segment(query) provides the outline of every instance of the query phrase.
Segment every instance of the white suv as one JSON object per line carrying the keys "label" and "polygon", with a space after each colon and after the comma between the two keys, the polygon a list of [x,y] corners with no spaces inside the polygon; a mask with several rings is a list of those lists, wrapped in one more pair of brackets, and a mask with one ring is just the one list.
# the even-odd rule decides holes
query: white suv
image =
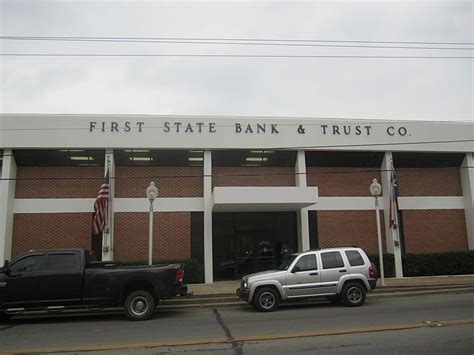
{"label": "white suv", "polygon": [[247,275],[242,278],[240,287],[236,291],[238,296],[254,306],[257,310],[265,312],[273,311],[277,308],[280,301],[292,300],[306,298],[324,297],[333,302],[342,302],[348,306],[360,306],[365,302],[366,292],[375,289],[377,279],[375,266],[371,263],[366,254],[362,249],[355,247],[342,247],[313,250],[294,254],[277,269]]}

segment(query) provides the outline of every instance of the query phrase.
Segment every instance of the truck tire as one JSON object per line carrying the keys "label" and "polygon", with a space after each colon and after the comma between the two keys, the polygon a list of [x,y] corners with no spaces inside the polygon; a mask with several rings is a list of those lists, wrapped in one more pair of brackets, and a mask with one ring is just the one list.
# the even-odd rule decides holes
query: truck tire
{"label": "truck tire", "polygon": [[133,292],[128,295],[125,301],[125,311],[127,316],[130,320],[135,321],[147,320],[152,316],[156,306],[155,301],[153,297],[149,292],[143,290],[139,290]]}
{"label": "truck tire", "polygon": [[253,299],[253,306],[258,310],[262,312],[270,312],[276,310],[278,307],[279,300],[279,296],[275,289],[271,287],[263,287],[258,289]]}
{"label": "truck tire", "polygon": [[341,296],[343,303],[347,306],[353,307],[362,305],[365,301],[366,297],[366,290],[361,284],[353,282],[348,282],[350,283],[345,284],[342,291]]}
{"label": "truck tire", "polygon": [[5,321],[9,319],[10,319],[10,318],[12,315],[5,312],[0,311],[0,321]]}

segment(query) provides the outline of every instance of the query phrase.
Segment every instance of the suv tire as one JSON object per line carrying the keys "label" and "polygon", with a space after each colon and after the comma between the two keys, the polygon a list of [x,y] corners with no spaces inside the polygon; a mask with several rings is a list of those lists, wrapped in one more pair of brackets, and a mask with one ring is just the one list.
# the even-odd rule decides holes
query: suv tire
{"label": "suv tire", "polygon": [[361,284],[353,282],[348,282],[350,283],[345,284],[343,288],[341,296],[343,303],[347,306],[353,307],[362,305],[365,301],[366,297],[366,290]]}
{"label": "suv tire", "polygon": [[152,316],[156,306],[155,301],[153,297],[149,292],[143,290],[139,290],[133,292],[128,295],[125,301],[125,311],[128,318],[133,321],[147,320]]}
{"label": "suv tire", "polygon": [[253,300],[253,304],[256,309],[262,312],[270,312],[276,310],[278,306],[279,300],[279,296],[274,288],[268,287],[263,287],[258,289],[255,296]]}

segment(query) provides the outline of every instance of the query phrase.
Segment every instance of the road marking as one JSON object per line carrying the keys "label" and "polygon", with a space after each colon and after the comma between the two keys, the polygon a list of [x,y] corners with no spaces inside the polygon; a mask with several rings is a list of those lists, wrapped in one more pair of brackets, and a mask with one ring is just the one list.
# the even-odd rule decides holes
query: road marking
{"label": "road marking", "polygon": [[220,338],[173,340],[167,340],[151,342],[123,344],[112,344],[106,345],[100,344],[68,347],[48,348],[14,349],[0,350],[0,354],[5,355],[13,354],[40,353],[72,352],[87,351],[117,350],[128,349],[151,348],[169,346],[189,346],[213,344],[231,344],[233,342],[259,341],[309,337],[324,336],[387,331],[392,331],[412,329],[432,327],[442,323],[442,326],[453,326],[470,324],[474,324],[474,319],[465,319],[463,320],[458,320],[436,321],[436,323],[428,323],[424,322],[418,323],[380,326],[361,328],[351,328],[291,333],[272,334],[251,336],[241,336],[233,337],[233,340],[228,338]]}

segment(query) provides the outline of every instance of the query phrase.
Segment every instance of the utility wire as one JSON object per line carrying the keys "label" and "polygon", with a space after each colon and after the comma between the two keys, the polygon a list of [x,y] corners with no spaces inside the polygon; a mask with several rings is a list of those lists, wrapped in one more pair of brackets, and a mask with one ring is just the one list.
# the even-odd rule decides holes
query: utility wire
{"label": "utility wire", "polygon": [[17,57],[168,57],[191,58],[298,58],[302,59],[307,58],[324,58],[357,59],[473,59],[473,56],[381,56],[359,55],[281,55],[259,54],[130,54],[124,53],[118,54],[96,53],[15,53],[0,53],[0,56]]}
{"label": "utility wire", "polygon": [[384,41],[362,40],[334,40],[312,39],[299,39],[265,38],[227,38],[205,37],[108,37],[86,36],[0,36],[0,39],[21,40],[61,40],[65,39],[70,40],[138,40],[155,41],[159,40],[176,41],[240,41],[263,42],[274,42],[317,43],[361,43],[384,44],[404,44],[427,45],[474,45],[474,42],[447,42],[425,41]]}
{"label": "utility wire", "polygon": [[[269,150],[282,151],[290,149],[294,150],[299,149],[309,149],[316,148],[320,149],[325,148],[332,148],[359,147],[363,148],[367,147],[382,146],[393,146],[410,145],[433,144],[459,143],[474,142],[474,139],[461,139],[459,140],[428,141],[404,142],[371,143],[362,144],[350,144],[328,145],[317,145],[295,146],[273,147],[266,147],[260,149]],[[229,148],[228,150],[243,150],[241,149],[235,149]],[[138,149],[149,149],[146,147],[142,147]],[[201,148],[205,150],[207,148]],[[101,148],[97,150],[102,150]],[[159,148],[155,150],[160,150]]]}
{"label": "utility wire", "polygon": [[[315,145],[295,146],[273,147],[265,147],[260,149],[271,150],[276,150],[299,149],[324,148],[333,148],[356,147],[386,146],[412,145],[427,144],[435,144],[458,143],[463,143],[474,142],[474,139],[459,139],[457,140],[443,140],[425,141],[403,142],[395,142],[373,143],[348,144],[330,145]],[[149,149],[146,147],[142,147],[138,149]],[[235,150],[237,149],[230,148],[226,150]],[[205,147],[201,149],[206,149]],[[242,150],[241,148],[237,150]]]}
{"label": "utility wire", "polygon": [[474,50],[474,48],[456,47],[441,47],[399,46],[367,45],[339,44],[319,44],[297,43],[283,43],[273,42],[269,43],[263,42],[234,42],[216,41],[186,40],[168,40],[124,39],[108,38],[110,39],[86,38],[21,38],[1,37],[0,35],[0,39],[9,40],[34,41],[48,41],[71,42],[95,42],[118,43],[147,43],[170,44],[198,44],[221,45],[237,45],[260,46],[280,46],[303,47],[321,47],[344,48],[364,48],[387,49],[409,49],[432,50]]}
{"label": "utility wire", "polygon": [[[212,177],[210,178],[253,177],[286,176],[290,176],[305,175],[309,176],[313,175],[346,174],[376,173],[389,172],[415,172],[431,170],[450,170],[469,169],[474,168],[474,166],[468,166],[446,167],[441,166],[439,167],[407,168],[386,169],[368,168],[360,170],[353,169],[349,170],[330,170],[314,172],[298,173],[257,173],[221,174],[210,174],[188,175],[158,175],[136,176],[126,176],[122,177],[116,176],[110,176],[109,179],[120,180],[145,179],[155,178],[153,179],[176,179],[197,178]],[[103,176],[97,177],[39,177],[15,178],[0,178],[0,180],[7,181],[23,181],[76,180],[103,180]],[[307,166],[307,168],[333,169],[335,167],[313,166]],[[247,167],[237,166],[235,167],[244,169]],[[136,168],[145,167],[147,166],[136,166]],[[251,167],[254,168],[266,168],[264,167]],[[347,167],[343,167],[342,168],[347,169]]]}

